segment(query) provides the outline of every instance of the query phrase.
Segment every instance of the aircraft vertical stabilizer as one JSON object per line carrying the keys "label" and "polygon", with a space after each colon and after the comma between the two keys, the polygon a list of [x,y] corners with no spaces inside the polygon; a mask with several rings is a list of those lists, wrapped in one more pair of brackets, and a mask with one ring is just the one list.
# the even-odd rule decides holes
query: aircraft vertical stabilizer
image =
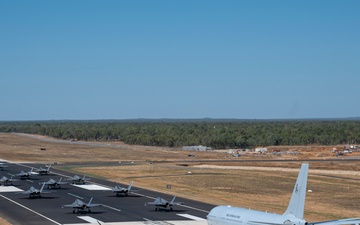
{"label": "aircraft vertical stabilizer", "polygon": [[42,193],[45,186],[46,182],[44,182],[40,190],[40,193]]}
{"label": "aircraft vertical stabilizer", "polygon": [[133,183],[133,181],[131,181],[130,185],[128,187],[128,191],[130,191],[132,187]]}
{"label": "aircraft vertical stabilizer", "polygon": [[303,219],[304,213],[304,209],[306,193],[307,180],[309,164],[302,164],[301,169],[298,176],[288,207],[284,214],[285,215],[292,215],[299,219]]}
{"label": "aircraft vertical stabilizer", "polygon": [[91,205],[92,199],[93,201],[93,197],[92,197],[89,202],[88,205]]}

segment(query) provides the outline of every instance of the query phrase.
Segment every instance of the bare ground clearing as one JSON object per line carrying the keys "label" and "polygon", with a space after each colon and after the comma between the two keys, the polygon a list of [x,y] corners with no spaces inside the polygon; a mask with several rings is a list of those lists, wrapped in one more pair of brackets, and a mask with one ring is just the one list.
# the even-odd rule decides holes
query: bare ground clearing
{"label": "bare ground clearing", "polygon": [[[0,134],[0,158],[15,161],[56,162],[65,163],[56,167],[60,169],[70,169],[76,173],[85,173],[124,183],[135,180],[135,186],[202,201],[218,205],[223,204],[281,213],[286,209],[301,163],[294,160],[334,158],[331,152],[332,146],[310,146],[280,147],[292,151],[298,151],[300,154],[292,155],[269,156],[249,155],[240,157],[240,161],[202,162],[190,162],[191,159],[199,160],[208,159],[220,160],[229,159],[230,155],[220,152],[196,152],[196,157],[188,157],[189,152],[175,149],[138,146],[130,146],[119,142],[103,143],[96,142],[90,143],[57,142],[53,139],[37,139],[26,136],[13,134]],[[327,220],[336,218],[359,217],[360,201],[359,186],[360,188],[360,165],[359,161],[346,162],[342,161],[334,162],[310,162],[310,169],[308,187],[312,192],[307,194],[305,218],[310,221]],[[120,164],[116,166],[88,167],[66,167],[67,162],[104,162],[106,161],[133,161],[133,164]],[[241,159],[283,159],[292,158],[295,162],[240,162]],[[169,161],[164,163],[149,163],[149,161]],[[166,189],[166,184],[172,184],[172,189]],[[183,163],[171,162],[172,160],[183,161]],[[354,157],[360,153],[353,153]],[[45,147],[45,151],[39,150]]]}

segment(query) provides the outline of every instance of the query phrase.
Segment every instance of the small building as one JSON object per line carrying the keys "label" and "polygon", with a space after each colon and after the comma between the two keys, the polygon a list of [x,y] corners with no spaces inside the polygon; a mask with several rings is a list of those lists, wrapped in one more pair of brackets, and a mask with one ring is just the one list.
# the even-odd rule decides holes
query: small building
{"label": "small building", "polygon": [[211,148],[204,146],[201,145],[197,146],[183,146],[182,149],[185,150],[201,151],[211,150]]}
{"label": "small building", "polygon": [[267,148],[255,148],[255,152],[263,153],[267,153]]}

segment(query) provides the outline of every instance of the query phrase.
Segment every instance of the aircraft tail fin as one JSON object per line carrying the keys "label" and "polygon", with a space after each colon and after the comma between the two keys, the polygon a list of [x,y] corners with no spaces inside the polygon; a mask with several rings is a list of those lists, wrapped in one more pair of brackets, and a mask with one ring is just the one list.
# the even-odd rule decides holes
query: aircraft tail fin
{"label": "aircraft tail fin", "polygon": [[93,197],[92,197],[89,202],[88,205],[91,205],[92,199],[93,201]]}
{"label": "aircraft tail fin", "polygon": [[176,197],[177,196],[174,196],[170,203],[173,203],[175,201]]}
{"label": "aircraft tail fin", "polygon": [[130,185],[128,187],[128,191],[130,191],[132,187],[133,183],[133,181],[131,181]]}
{"label": "aircraft tail fin", "polygon": [[62,177],[60,177],[59,182],[60,183],[62,179]]}
{"label": "aircraft tail fin", "polygon": [[309,164],[302,164],[296,183],[294,187],[290,201],[287,209],[284,214],[285,215],[294,215],[296,218],[303,219],[305,202],[306,193],[307,181]]}
{"label": "aircraft tail fin", "polygon": [[52,165],[53,164],[50,164],[47,169],[48,173],[49,172]]}
{"label": "aircraft tail fin", "polygon": [[45,183],[47,182],[43,182],[43,184],[40,190],[40,193],[44,191],[43,190],[45,186]]}

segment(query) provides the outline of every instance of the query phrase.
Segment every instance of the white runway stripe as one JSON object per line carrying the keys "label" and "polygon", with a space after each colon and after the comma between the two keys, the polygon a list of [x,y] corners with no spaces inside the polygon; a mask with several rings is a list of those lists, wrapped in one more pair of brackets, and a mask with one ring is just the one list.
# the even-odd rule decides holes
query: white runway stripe
{"label": "white runway stripe", "polygon": [[89,216],[78,216],[78,218],[79,218],[93,224],[103,224],[103,222],[94,218],[93,218]]}
{"label": "white runway stripe", "polygon": [[0,186],[0,192],[16,192],[23,191],[23,190],[13,186]]}
{"label": "white runway stripe", "polygon": [[85,199],[83,197],[70,193],[67,194],[69,195],[80,199]]}
{"label": "white runway stripe", "polygon": [[112,189],[102,186],[94,184],[88,184],[82,185],[72,184],[73,186],[81,188],[88,190],[112,190]]}
{"label": "white runway stripe", "polygon": [[102,204],[102,206],[119,212],[122,210],[106,205]]}
{"label": "white runway stripe", "polygon": [[180,216],[190,219],[197,221],[201,221],[206,219],[198,217],[188,214],[178,214],[176,215]]}

